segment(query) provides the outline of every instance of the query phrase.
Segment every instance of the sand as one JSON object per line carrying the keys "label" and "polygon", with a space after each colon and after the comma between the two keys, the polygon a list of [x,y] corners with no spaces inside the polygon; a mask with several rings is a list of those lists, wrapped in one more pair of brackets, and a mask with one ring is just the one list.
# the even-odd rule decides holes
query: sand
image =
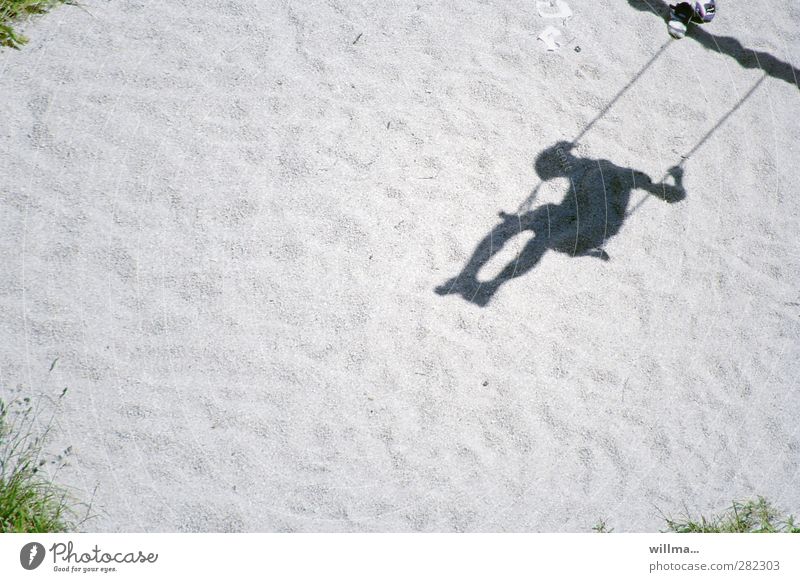
{"label": "sand", "polygon": [[[793,2],[760,2],[744,17],[723,0],[717,19],[693,37],[670,42],[657,0],[569,0],[571,19],[543,18],[533,2],[313,2],[85,0],[86,10],[65,6],[24,26],[31,44],[0,56],[0,396],[30,395],[42,403],[66,388],[53,448],[73,447],[57,479],[93,505],[85,531],[588,531],[603,517],[617,531],[655,531],[664,526],[658,511],[721,510],[733,500],[763,494],[785,509],[800,511],[800,321],[799,184],[800,12]],[[633,176],[623,217],[602,248],[610,260],[547,249],[527,273],[505,282],[481,303],[435,290],[464,271],[478,244],[537,190],[530,208],[565,208],[571,191],[566,176],[543,181],[533,165],[538,155],[582,135],[571,155],[611,174],[586,179],[614,195]],[[500,252],[480,264],[479,280],[490,281],[533,237],[532,231],[520,230]],[[682,163],[684,198],[668,203],[644,191],[644,174],[657,183]],[[560,32],[554,52],[538,36],[550,25]]]}

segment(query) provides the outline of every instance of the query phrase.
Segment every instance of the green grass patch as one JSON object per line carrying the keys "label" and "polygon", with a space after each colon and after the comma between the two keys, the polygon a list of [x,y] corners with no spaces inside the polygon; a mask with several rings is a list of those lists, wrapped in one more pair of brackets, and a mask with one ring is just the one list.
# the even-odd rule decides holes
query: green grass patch
{"label": "green grass patch", "polygon": [[800,526],[792,515],[785,515],[774,507],[772,503],[759,495],[758,499],[741,502],[733,502],[732,506],[719,514],[708,517],[702,515],[692,516],[687,512],[684,517],[676,519],[664,516],[667,527],[667,531],[671,533],[800,533]]}
{"label": "green grass patch", "polygon": [[596,525],[592,527],[592,531],[596,533],[611,533],[615,530],[609,527],[605,519],[600,519]]}
{"label": "green grass patch", "polygon": [[[48,473],[54,474],[65,464],[71,448],[66,449],[56,456],[48,455],[44,451],[53,423],[53,416],[45,424],[41,423],[40,412],[34,408],[28,397],[8,401],[0,400],[0,533],[37,533],[70,531],[76,527],[76,515],[73,509],[74,501],[64,489],[54,484]],[[58,400],[66,393],[66,388]]]}
{"label": "green grass patch", "polygon": [[18,32],[13,28],[13,24],[28,18],[33,15],[43,14],[55,6],[61,4],[71,4],[70,0],[0,0],[0,46],[5,46],[18,49],[29,40]]}
{"label": "green grass patch", "polygon": [[[760,496],[755,499],[739,502],[734,501],[730,507],[718,514],[713,514],[708,517],[701,515],[693,516],[687,509],[683,516],[676,519],[661,513],[667,528],[661,533],[800,533],[800,525],[793,516],[780,511],[768,500]],[[610,527],[605,519],[601,519],[592,527],[592,531],[599,533],[611,533],[615,530]]]}

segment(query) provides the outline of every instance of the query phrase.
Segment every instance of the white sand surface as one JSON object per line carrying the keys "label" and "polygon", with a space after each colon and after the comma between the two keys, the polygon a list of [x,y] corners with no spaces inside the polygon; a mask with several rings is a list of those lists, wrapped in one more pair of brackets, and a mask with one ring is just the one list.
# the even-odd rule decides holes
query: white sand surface
{"label": "white sand surface", "polygon": [[[800,64],[800,10],[794,1],[756,1],[744,16],[736,2],[721,1],[719,16],[694,37],[670,42],[663,19],[638,0],[570,0],[571,20],[542,18],[533,1],[330,1],[83,0],[88,11],[65,6],[23,27],[32,42],[20,51],[0,50],[0,395],[56,396],[67,386],[54,446],[74,448],[58,479],[92,502],[96,517],[81,527],[91,531],[587,531],[603,517],[618,531],[654,531],[663,526],[658,511],[718,510],[743,497],[765,495],[787,510],[800,510],[800,251],[800,93],[794,77]],[[611,194],[628,173],[658,181],[682,161],[685,199],[669,204],[636,187],[627,207],[635,210],[603,247],[611,260],[547,251],[530,271],[504,283],[485,306],[434,290],[462,271],[480,241],[539,186],[532,208],[561,204],[571,185],[565,176],[542,182],[533,164],[542,151],[582,134],[573,156],[622,169],[598,181]],[[481,281],[492,279],[533,236],[524,230],[479,271]],[[559,50],[549,51],[538,37],[550,25],[561,31]]]}

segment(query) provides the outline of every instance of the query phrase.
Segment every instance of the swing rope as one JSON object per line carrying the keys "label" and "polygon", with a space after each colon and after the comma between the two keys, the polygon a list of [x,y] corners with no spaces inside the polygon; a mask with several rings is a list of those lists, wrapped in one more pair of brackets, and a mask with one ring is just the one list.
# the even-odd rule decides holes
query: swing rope
{"label": "swing rope", "polygon": [[[682,167],[708,140],[749,98],[767,77],[766,72],[738,102],[735,106],[722,117],[705,135],[686,155],[682,156],[682,160],[677,167]],[[652,195],[648,192],[646,196],[641,200],[626,214],[626,218],[634,214]],[[668,171],[660,180],[661,184],[670,175]]]}
{"label": "swing rope", "polygon": [[[640,70],[615,96],[575,138],[570,143],[577,144],[579,140],[585,136],[590,130],[643,75],[661,55],[666,49],[672,41],[668,39],[660,48]],[[537,196],[542,183],[540,182],[527,198],[518,208],[516,213],[520,214],[530,210]]]}

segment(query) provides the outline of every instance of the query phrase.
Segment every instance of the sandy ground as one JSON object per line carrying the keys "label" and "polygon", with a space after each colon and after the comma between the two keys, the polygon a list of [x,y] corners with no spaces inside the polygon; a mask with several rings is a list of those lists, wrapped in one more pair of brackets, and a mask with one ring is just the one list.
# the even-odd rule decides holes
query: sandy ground
{"label": "sandy ground", "polygon": [[[618,531],[654,531],[663,525],[657,511],[721,510],[733,499],[762,494],[796,513],[800,508],[800,252],[799,148],[800,9],[792,2],[758,0],[745,18],[723,0],[718,18],[693,38],[669,42],[658,0],[569,0],[569,20],[541,17],[534,1],[312,2],[85,0],[88,11],[66,6],[24,27],[31,44],[0,53],[0,394],[54,396],[67,386],[55,447],[74,447],[60,480],[94,503],[89,531],[587,531],[603,517]],[[566,213],[575,189],[605,203],[603,246],[576,257],[542,237],[542,211]],[[583,173],[575,179],[539,173],[533,163],[583,133],[575,149],[558,155]],[[682,187],[670,176],[661,190],[682,194],[667,202],[645,191],[682,162]],[[528,271],[493,288],[490,281],[519,254]],[[502,224],[498,212],[515,213],[535,189],[530,212]],[[549,25],[561,32],[556,52],[537,38]],[[499,253],[493,242],[472,253],[489,234],[509,241]]]}

